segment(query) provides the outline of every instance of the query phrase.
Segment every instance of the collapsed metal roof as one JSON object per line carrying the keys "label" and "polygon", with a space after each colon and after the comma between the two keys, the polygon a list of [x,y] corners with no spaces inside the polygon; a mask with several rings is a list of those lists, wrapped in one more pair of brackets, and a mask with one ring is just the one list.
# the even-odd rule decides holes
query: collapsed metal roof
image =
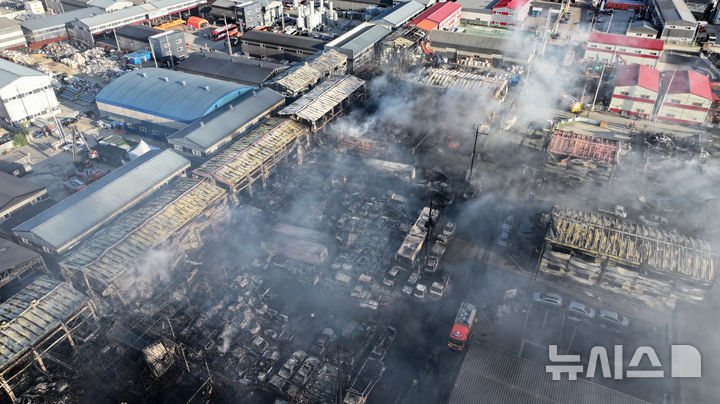
{"label": "collapsed metal roof", "polygon": [[616,163],[619,151],[619,142],[615,140],[582,135],[558,130],[553,133],[549,144],[547,150],[551,153],[586,159],[608,163]]}
{"label": "collapsed metal roof", "polygon": [[44,276],[35,280],[29,285],[0,305],[0,370],[4,371],[13,364],[44,338],[63,325],[61,324],[81,311],[88,302],[88,297],[72,288],[69,284]]}
{"label": "collapsed metal roof", "polygon": [[365,85],[365,81],[354,76],[348,75],[336,76],[329,78],[293,103],[279,111],[279,115],[292,115],[310,122],[317,121],[361,87]]}
{"label": "collapsed metal roof", "polygon": [[289,90],[289,92],[296,93],[302,91],[337,69],[339,69],[347,63],[347,57],[336,50],[329,50],[307,59],[304,63],[298,65],[288,70],[275,78],[271,84],[276,86],[281,89]]}
{"label": "collapsed metal roof", "polygon": [[137,261],[153,248],[164,242],[185,225],[201,214],[224,195],[226,191],[208,182],[182,177],[171,183],[153,198],[133,212],[117,220],[110,226],[99,232],[87,243],[79,248],[60,263],[61,267],[79,269],[89,277],[97,280],[106,286],[134,267]]}

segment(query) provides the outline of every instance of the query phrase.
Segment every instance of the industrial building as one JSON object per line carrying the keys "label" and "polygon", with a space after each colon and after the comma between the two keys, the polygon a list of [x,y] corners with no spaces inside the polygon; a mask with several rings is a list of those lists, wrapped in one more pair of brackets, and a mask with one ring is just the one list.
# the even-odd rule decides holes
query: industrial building
{"label": "industrial building", "polygon": [[22,30],[19,23],[4,17],[0,17],[0,50],[12,49],[26,46],[26,41]]}
{"label": "industrial building", "polygon": [[491,5],[495,2],[491,0],[458,0],[457,2],[461,7],[461,21],[470,24],[489,26],[492,22],[493,12]]}
{"label": "industrial building", "polygon": [[172,57],[173,62],[188,58],[188,53],[183,32],[171,30],[164,31],[143,25],[128,25],[116,29],[112,34],[108,34],[103,42],[108,41],[121,50],[128,52],[132,52],[140,50],[151,50],[154,54],[154,58],[160,65]]}
{"label": "industrial building", "polygon": [[189,161],[171,150],[157,150],[148,152],[115,170],[90,185],[16,227],[13,231],[22,243],[53,254],[63,254],[103,225],[134,206],[151,193],[168,183],[171,179],[184,174],[190,165]]}
{"label": "industrial building", "polygon": [[558,130],[554,130],[549,141],[544,166],[544,175],[571,185],[584,182],[588,182],[599,185],[607,184],[611,180],[617,165],[620,148],[619,141],[612,139],[607,139]]}
{"label": "industrial building", "polygon": [[26,371],[31,371],[34,365],[43,372],[48,372],[44,361],[53,361],[51,353],[58,345],[67,343],[71,348],[92,334],[97,327],[95,313],[87,297],[73,288],[69,284],[46,277],[40,277],[4,302],[0,306],[0,320],[3,325],[0,330],[0,385],[12,401],[16,399],[12,386],[21,379]]}
{"label": "industrial building", "polygon": [[423,44],[427,37],[428,32],[415,26],[408,25],[400,28],[392,32],[381,41],[377,51],[379,62],[382,69],[387,71],[397,69],[408,69],[414,66],[420,65],[427,57],[423,49]]}
{"label": "industrial building", "polygon": [[35,118],[49,116],[59,105],[55,93],[51,85],[51,76],[21,65],[0,58],[0,117],[10,124],[25,122]]}
{"label": "industrial building", "polygon": [[145,68],[127,73],[108,84],[95,97],[101,115],[123,123],[127,129],[145,136],[157,137],[162,140],[189,124],[198,120],[252,89],[228,82],[171,70],[154,68]]}
{"label": "industrial building", "polygon": [[95,7],[89,7],[42,17],[29,19],[20,24],[28,46],[33,49],[38,49],[48,43],[57,41],[68,38],[68,24],[72,22],[80,19],[99,15],[105,13],[102,9]]}
{"label": "industrial building", "polygon": [[245,189],[252,195],[254,182],[260,178],[265,187],[271,170],[275,165],[298,148],[298,159],[302,159],[301,144],[309,142],[309,129],[302,124],[289,119],[271,118],[264,121],[257,127],[193,171],[194,176],[208,179],[219,184],[229,190],[233,195]]}
{"label": "industrial building", "polygon": [[364,101],[366,96],[366,90],[365,81],[350,75],[336,76],[327,79],[294,102],[280,111],[278,115],[291,117],[309,126],[313,132],[322,128],[337,115],[345,111],[351,106]]}
{"label": "industrial building", "polygon": [[503,101],[508,92],[508,79],[505,75],[491,74],[488,72],[474,72],[436,68],[427,68],[419,71],[416,75],[412,75],[411,78],[414,82],[422,82],[428,85],[440,88],[450,88],[469,92],[477,94],[488,95],[498,100]]}
{"label": "industrial building", "polygon": [[658,34],[658,30],[650,21],[644,20],[638,20],[630,23],[626,32],[626,35],[632,37],[648,38],[653,39],[657,38]]}
{"label": "industrial building", "polygon": [[10,219],[17,212],[27,207],[35,204],[47,198],[48,194],[46,189],[27,180],[5,173],[0,173],[0,223]]}
{"label": "industrial building", "polygon": [[268,58],[293,61],[301,61],[313,55],[320,50],[322,50],[325,42],[316,38],[289,35],[266,31],[254,30],[246,32],[240,39],[241,48],[244,55],[262,58]]}
{"label": "industrial building", "polygon": [[610,64],[616,63],[631,64],[642,64],[656,69],[659,60],[664,48],[664,43],[662,40],[627,36],[597,32],[591,32],[588,38],[584,59],[589,60],[601,61]]}
{"label": "industrial building", "polygon": [[429,31],[435,29],[447,29],[457,27],[460,21],[461,11],[461,5],[454,2],[442,2],[434,5],[409,22],[409,25],[414,25],[424,30]]}
{"label": "industrial building", "polygon": [[68,36],[84,42],[91,45],[95,43],[95,36],[105,32],[110,32],[115,29],[128,25],[136,24],[193,9],[203,2],[203,0],[153,0],[146,3],[98,15],[78,19],[68,23]]}
{"label": "industrial building", "polygon": [[320,52],[305,61],[294,66],[269,82],[267,86],[277,91],[284,96],[290,98],[296,98],[316,85],[322,80],[334,75],[345,74],[347,70],[347,62],[348,58],[343,54],[335,50]]}
{"label": "industrial building", "polygon": [[253,87],[260,87],[269,80],[283,72],[288,70],[288,66],[284,64],[262,60],[245,56],[232,56],[222,53],[208,52],[196,53],[189,54],[188,58],[176,64],[175,69],[179,71],[232,82]]}
{"label": "industrial building", "polygon": [[425,5],[415,1],[411,0],[406,2],[400,2],[393,7],[387,10],[378,16],[371,20],[371,24],[379,25],[392,30],[402,26],[416,16],[425,9]]}
{"label": "industrial building", "polygon": [[[532,403],[543,402],[563,404],[593,404],[597,403],[648,404],[644,401],[580,377],[575,380],[568,380],[567,375],[560,380],[553,380],[545,365],[478,343],[472,343],[463,361],[449,397],[448,404],[466,404],[478,402],[480,396],[484,402],[501,403]],[[566,364],[559,364],[561,368]]]}
{"label": "industrial building", "polygon": [[573,284],[590,285],[595,293],[605,293],[609,296],[628,298],[662,312],[672,311],[678,302],[698,303],[704,300],[716,278],[715,255],[707,242],[675,231],[642,225],[611,215],[556,206],[552,211],[539,269],[542,274],[558,280],[566,280]]}
{"label": "industrial building", "polygon": [[363,23],[325,45],[325,49],[333,49],[347,56],[348,70],[349,73],[357,73],[372,66],[376,58],[376,52],[380,43],[392,30],[382,25],[376,25],[368,23]]}
{"label": "industrial building", "polygon": [[521,26],[528,15],[530,10],[531,4],[530,0],[501,0],[492,6],[492,15],[491,26],[507,28]]}
{"label": "industrial building", "polygon": [[699,24],[683,0],[650,0],[650,15],[653,21],[660,29],[660,34],[659,39],[669,43],[675,44],[690,45],[694,42]]}
{"label": "industrial building", "polygon": [[222,21],[224,17],[229,21],[236,22],[243,25],[247,29],[251,29],[257,27],[261,27],[273,25],[280,17],[282,8],[282,3],[277,0],[219,0],[212,3],[210,14]]}
{"label": "industrial building", "polygon": [[617,65],[614,87],[612,98],[608,109],[613,112],[635,116],[646,117],[652,115],[658,96],[660,89],[660,71],[647,66],[638,64],[630,65]]}
{"label": "industrial building", "polygon": [[494,66],[505,64],[512,65],[529,66],[535,55],[535,48],[533,44],[529,43],[521,49],[509,46],[507,40],[502,38],[485,36],[450,31],[434,30],[428,34],[430,48],[441,55],[446,57],[451,61],[456,61],[468,58],[472,58],[489,62]]}
{"label": "industrial building", "polygon": [[264,88],[248,92],[197,121],[169,136],[167,140],[176,150],[205,158],[215,154],[227,144],[232,141],[273,111],[284,104],[284,97],[269,88]]}
{"label": "industrial building", "polygon": [[691,70],[668,72],[662,80],[666,93],[661,97],[662,101],[657,114],[657,119],[663,121],[694,125],[700,125],[704,123],[713,100],[713,95],[711,90],[709,78],[706,76]]}
{"label": "industrial building", "polygon": [[35,271],[46,271],[47,269],[42,257],[40,254],[25,247],[21,246],[3,238],[0,238],[0,252],[2,255],[2,260],[0,260],[0,288],[16,279],[24,277]]}
{"label": "industrial building", "polygon": [[348,10],[352,11],[357,10],[364,10],[370,7],[390,7],[394,3],[390,0],[334,0],[334,5],[337,10]]}
{"label": "industrial building", "polygon": [[105,12],[110,12],[130,7],[134,5],[133,1],[125,0],[45,0],[44,2],[47,6],[49,10],[51,10],[56,14],[62,13],[85,8],[94,7],[102,9]]}
{"label": "industrial building", "polygon": [[[160,276],[175,267],[176,263],[185,256],[186,251],[202,247],[201,233],[227,218],[228,214],[224,190],[205,181],[182,177],[174,180],[145,199],[132,210],[96,232],[84,243],[65,256],[59,264],[64,277],[75,285],[87,285],[92,296],[110,296],[111,301],[127,303],[155,285]],[[144,259],[151,259],[154,250],[160,250],[163,257],[167,256],[167,268],[153,267],[154,274],[138,272],[137,266],[142,264]]]}

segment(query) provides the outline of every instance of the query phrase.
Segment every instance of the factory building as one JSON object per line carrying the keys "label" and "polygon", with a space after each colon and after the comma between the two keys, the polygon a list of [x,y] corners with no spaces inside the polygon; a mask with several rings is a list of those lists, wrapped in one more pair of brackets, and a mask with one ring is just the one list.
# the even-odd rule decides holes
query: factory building
{"label": "factory building", "polygon": [[507,28],[521,26],[528,15],[531,6],[531,2],[528,0],[501,0],[492,7],[492,15],[491,26]]}
{"label": "factory building", "polygon": [[366,94],[365,81],[350,75],[336,76],[327,79],[294,102],[280,111],[279,115],[288,116],[309,126],[313,132],[322,128],[332,119],[353,105],[364,101]]}
{"label": "factory building", "polygon": [[677,231],[645,226],[611,215],[556,206],[552,211],[539,268],[542,274],[556,280],[567,281],[575,287],[581,285],[592,288],[593,294],[604,300],[626,299],[652,308],[660,312],[671,312],[678,302],[697,303],[705,299],[716,278],[715,255],[706,241],[685,235]]}
{"label": "factory building", "polygon": [[650,0],[650,15],[656,26],[660,27],[660,34],[659,39],[668,43],[690,45],[694,42],[699,24],[683,0]]}
{"label": "factory building", "polygon": [[324,41],[309,37],[295,36],[272,32],[254,30],[246,32],[240,39],[241,48],[244,55],[255,57],[276,59],[294,61],[301,61],[313,55],[318,51],[323,49]]}
{"label": "factory building", "polygon": [[58,102],[51,84],[51,76],[21,65],[0,58],[0,117],[10,124],[25,122],[35,118],[48,116],[59,106]]}
{"label": "factory building", "polygon": [[68,38],[68,24],[79,19],[100,15],[104,13],[102,9],[95,7],[89,7],[47,16],[27,20],[20,24],[28,46],[32,49],[38,49],[48,43],[57,41]]}
{"label": "factory building", "polygon": [[290,98],[296,98],[313,87],[322,80],[333,75],[345,74],[347,70],[347,62],[348,58],[343,54],[335,50],[320,52],[302,63],[298,64],[280,75],[266,85],[277,91],[284,96]]}
{"label": "factory building", "polygon": [[183,32],[171,30],[164,31],[143,25],[129,25],[116,29],[113,33],[108,35],[102,42],[108,41],[114,46],[121,50],[128,52],[132,52],[140,50],[150,50],[154,52],[154,56],[156,61],[161,64],[172,57],[174,62],[187,58],[188,54]]}
{"label": "factory building", "polygon": [[247,29],[272,25],[280,18],[282,7],[282,2],[275,0],[219,0],[212,3],[210,14],[222,22],[224,18],[231,22],[236,22],[243,25]]}
{"label": "factory building", "polygon": [[85,8],[94,7],[102,9],[105,12],[110,12],[133,6],[134,2],[127,0],[44,0],[48,8],[56,14],[62,13]]}
{"label": "factory building", "polygon": [[700,125],[704,123],[713,100],[709,77],[691,70],[685,70],[683,71],[669,72],[663,79],[663,86],[667,89],[665,94],[662,98],[662,104],[659,108],[657,119],[664,121],[694,125]]}
{"label": "factory building", "polygon": [[659,60],[664,48],[664,42],[660,40],[656,39],[629,37],[624,35],[620,35],[596,32],[592,32],[588,38],[584,59],[591,60],[600,61],[611,64],[615,63],[628,64],[642,64],[656,69]]}
{"label": "factory building", "polygon": [[616,72],[616,76],[612,98],[608,109],[613,112],[635,116],[646,117],[652,115],[654,107],[658,97],[660,86],[660,74],[658,70],[644,65],[636,64],[632,65],[618,65]]}
{"label": "factory building", "polygon": [[458,0],[457,4],[461,6],[461,21],[470,24],[489,26],[492,22],[493,12],[491,5],[495,2],[491,0]]}
{"label": "factory building", "polygon": [[13,403],[16,398],[11,386],[21,382],[26,371],[32,371],[34,367],[47,373],[46,363],[56,360],[51,355],[52,350],[68,346],[73,348],[90,336],[97,328],[97,319],[87,297],[73,288],[69,284],[43,276],[34,281],[0,305],[0,353],[0,385]]}
{"label": "factory building", "polygon": [[168,183],[171,179],[184,174],[190,165],[189,161],[169,149],[164,151],[156,150],[148,152],[115,170],[97,181],[16,227],[14,233],[22,243],[53,254],[61,254],[67,251],[103,225],[134,206],[152,192]]}
{"label": "factory building", "polygon": [[91,45],[95,43],[95,36],[105,32],[110,32],[115,29],[128,25],[136,24],[189,10],[195,8],[200,4],[204,2],[203,0],[154,0],[142,4],[102,14],[78,19],[70,22],[67,30],[70,37],[84,42]]}
{"label": "factory building", "polygon": [[571,185],[587,182],[597,185],[604,185],[612,180],[618,161],[620,145],[617,140],[584,135],[554,129],[547,147],[547,151],[543,168],[544,176]]}
{"label": "factory building", "polygon": [[2,254],[2,260],[0,260],[0,288],[16,279],[21,279],[27,276],[32,272],[37,271],[46,271],[47,269],[42,257],[40,254],[25,247],[21,246],[3,238],[0,238],[0,251]]}
{"label": "factory building", "polygon": [[376,25],[368,23],[363,23],[325,45],[325,49],[333,49],[347,56],[348,60],[348,73],[358,73],[374,65],[376,57],[376,52],[382,40],[391,33],[391,29],[387,28],[382,25]]}
{"label": "factory building", "polygon": [[9,18],[0,17],[0,50],[12,49],[26,46],[26,41],[22,30],[19,23],[13,20],[7,19]]}
{"label": "factory building", "polygon": [[14,216],[18,212],[47,198],[48,194],[46,189],[31,182],[6,173],[0,173],[0,224]]}
{"label": "factory building", "polygon": [[380,7],[380,8],[392,6],[393,2],[392,0],[333,0],[334,5],[337,10],[348,10],[352,11],[357,10],[364,10],[370,7]]}
{"label": "factory building", "polygon": [[260,87],[269,80],[278,75],[284,71],[288,70],[288,66],[283,64],[242,56],[232,56],[222,53],[213,53],[203,52],[203,53],[191,53],[188,58],[175,65],[176,70],[221,80],[229,81],[253,87]]}
{"label": "factory building", "polygon": [[189,125],[168,137],[168,141],[176,150],[205,158],[215,154],[232,141],[273,111],[284,104],[284,97],[270,89],[264,88],[248,92],[197,121]]}
{"label": "factory building", "polygon": [[646,20],[638,20],[630,23],[626,32],[626,35],[632,37],[648,38],[653,39],[657,38],[658,32],[657,28],[650,22]]}
{"label": "factory building", "polygon": [[126,128],[145,136],[157,137],[162,140],[189,124],[198,120],[252,89],[228,82],[165,69],[145,68],[127,73],[111,82],[97,94],[96,100],[101,116],[123,122]]}
{"label": "factory building", "polygon": [[244,189],[252,196],[254,183],[260,178],[265,187],[271,170],[277,163],[297,149],[298,153],[298,159],[302,159],[301,144],[309,142],[309,131],[307,127],[291,119],[271,118],[264,121],[256,128],[238,140],[193,171],[194,176],[208,179],[228,189],[233,196]]}
{"label": "factory building", "polygon": [[534,58],[535,52],[534,46],[530,44],[520,49],[510,46],[504,38],[490,37],[450,31],[432,30],[428,35],[430,48],[441,55],[446,57],[451,61],[456,61],[468,58],[472,58],[490,62],[494,67],[503,64],[528,66]]}
{"label": "factory building", "polygon": [[[169,272],[181,259],[185,258],[188,250],[202,248],[201,234],[227,219],[228,213],[224,190],[208,182],[180,176],[146,198],[127,214],[120,217],[92,234],[86,241],[64,257],[59,263],[63,276],[75,286],[86,288],[92,296],[110,296],[110,302],[127,303],[152,288],[162,274],[168,277]],[[147,268],[146,260],[151,262],[153,273],[142,272],[142,268]],[[160,254],[162,264],[153,263],[153,254]],[[172,151],[165,151],[176,156]]]}
{"label": "factory building", "polygon": [[406,2],[402,2],[384,12],[370,21],[371,24],[379,25],[391,30],[398,28],[408,22],[425,9],[424,4],[411,0]]}
{"label": "factory building", "polygon": [[447,29],[457,27],[459,23],[461,14],[461,5],[453,2],[442,2],[434,5],[411,21],[410,21],[409,25],[413,25],[425,30],[428,31],[435,29]]}

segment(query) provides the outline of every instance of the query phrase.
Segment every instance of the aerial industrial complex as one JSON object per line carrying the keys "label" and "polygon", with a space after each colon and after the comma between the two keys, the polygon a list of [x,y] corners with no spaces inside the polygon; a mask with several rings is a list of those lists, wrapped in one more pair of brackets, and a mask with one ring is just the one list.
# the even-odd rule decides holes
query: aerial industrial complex
{"label": "aerial industrial complex", "polygon": [[720,11],[713,2],[673,0],[488,1],[280,0],[49,0],[6,3],[0,24],[0,402],[375,403],[708,403],[717,401],[720,369],[716,360],[718,308],[720,79]]}

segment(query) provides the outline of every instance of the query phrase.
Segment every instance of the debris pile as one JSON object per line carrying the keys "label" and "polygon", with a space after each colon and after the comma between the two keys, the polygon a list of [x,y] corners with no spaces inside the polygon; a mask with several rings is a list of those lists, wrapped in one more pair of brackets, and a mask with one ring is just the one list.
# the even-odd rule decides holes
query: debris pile
{"label": "debris pile", "polygon": [[105,76],[109,79],[116,77],[121,73],[125,71],[123,62],[119,57],[109,55],[105,49],[98,47],[87,49],[83,46],[79,48],[72,43],[68,42],[59,42],[46,45],[41,51],[51,59],[72,68],[80,70],[82,73],[94,76]]}

